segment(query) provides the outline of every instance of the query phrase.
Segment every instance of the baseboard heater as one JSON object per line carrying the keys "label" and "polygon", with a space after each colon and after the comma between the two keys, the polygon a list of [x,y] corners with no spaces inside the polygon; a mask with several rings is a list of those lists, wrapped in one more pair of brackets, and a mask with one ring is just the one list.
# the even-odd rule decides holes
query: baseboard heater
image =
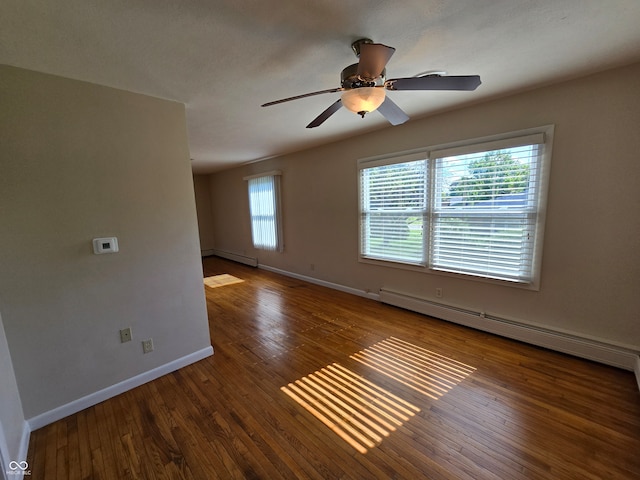
{"label": "baseboard heater", "polygon": [[258,260],[257,258],[225,251],[214,249],[209,251],[216,256],[241,263],[251,266],[256,267],[258,266]]}
{"label": "baseboard heater", "polygon": [[480,330],[520,341],[628,370],[634,371],[637,367],[638,353],[631,349],[565,333],[525,324],[476,311],[443,304],[382,288],[380,292],[380,301],[387,304]]}

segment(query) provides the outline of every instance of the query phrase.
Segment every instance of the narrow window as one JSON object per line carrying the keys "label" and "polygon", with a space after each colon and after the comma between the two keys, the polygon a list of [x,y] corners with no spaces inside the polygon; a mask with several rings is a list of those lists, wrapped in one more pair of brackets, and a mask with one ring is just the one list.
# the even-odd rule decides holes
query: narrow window
{"label": "narrow window", "polygon": [[258,249],[277,251],[282,251],[282,236],[280,214],[280,173],[269,174],[249,177],[244,178],[248,181],[249,202],[252,238],[254,247]]}

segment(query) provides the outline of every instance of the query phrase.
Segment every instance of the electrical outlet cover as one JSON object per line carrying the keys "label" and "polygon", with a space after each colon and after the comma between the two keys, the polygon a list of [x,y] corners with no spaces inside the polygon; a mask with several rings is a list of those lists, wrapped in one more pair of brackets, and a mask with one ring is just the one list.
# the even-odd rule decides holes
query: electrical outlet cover
{"label": "electrical outlet cover", "polygon": [[147,339],[149,340],[145,340],[142,342],[143,352],[145,354],[153,351],[153,340],[151,339]]}

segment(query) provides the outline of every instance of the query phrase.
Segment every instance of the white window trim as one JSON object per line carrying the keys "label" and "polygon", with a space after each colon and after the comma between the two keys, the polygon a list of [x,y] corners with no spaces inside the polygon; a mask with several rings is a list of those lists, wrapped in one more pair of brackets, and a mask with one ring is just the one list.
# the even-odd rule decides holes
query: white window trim
{"label": "white window trim", "polygon": [[[357,161],[358,181],[358,261],[362,263],[439,275],[536,291],[540,290],[542,256],[545,231],[548,191],[554,133],[554,125],[546,125],[516,131],[435,145],[396,153],[363,158]],[[362,188],[360,170],[388,164],[408,162],[412,160],[427,159],[431,170],[434,158],[467,153],[513,147],[538,142],[541,138],[543,147],[539,169],[538,202],[538,210],[536,226],[536,236],[533,250],[532,281],[528,283],[483,277],[461,272],[449,272],[430,268],[428,258],[425,266],[402,262],[369,258],[362,255],[362,224],[361,220],[362,204],[361,194]],[[430,192],[436,177],[431,171],[429,176]],[[424,235],[425,251],[428,247],[429,237]],[[432,208],[430,204],[428,208],[431,216]]]}
{"label": "white window trim", "polygon": [[[278,170],[274,170],[255,174],[243,177],[243,180],[248,182],[250,180],[263,177],[274,177],[275,212],[276,241],[276,245],[275,249],[266,249],[261,247],[257,247],[253,244],[254,248],[266,251],[273,251],[281,253],[284,251],[284,245],[282,221],[281,181],[282,171]],[[252,221],[251,214],[249,211],[250,221]],[[254,241],[252,232],[252,234],[252,244]]]}
{"label": "white window trim", "polygon": [[278,170],[274,170],[266,172],[254,174],[247,176],[243,177],[243,181],[247,181],[251,179],[263,177],[268,176],[282,176],[282,171]]}

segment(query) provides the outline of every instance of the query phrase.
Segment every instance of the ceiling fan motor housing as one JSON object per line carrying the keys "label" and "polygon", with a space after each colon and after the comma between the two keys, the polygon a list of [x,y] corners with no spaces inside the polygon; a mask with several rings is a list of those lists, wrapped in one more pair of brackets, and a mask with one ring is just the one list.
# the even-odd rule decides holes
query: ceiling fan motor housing
{"label": "ceiling fan motor housing", "polygon": [[344,68],[341,73],[341,84],[342,88],[349,89],[364,87],[374,87],[383,85],[386,73],[386,69],[384,69],[379,77],[373,80],[363,79],[357,73],[359,64],[355,63]]}

